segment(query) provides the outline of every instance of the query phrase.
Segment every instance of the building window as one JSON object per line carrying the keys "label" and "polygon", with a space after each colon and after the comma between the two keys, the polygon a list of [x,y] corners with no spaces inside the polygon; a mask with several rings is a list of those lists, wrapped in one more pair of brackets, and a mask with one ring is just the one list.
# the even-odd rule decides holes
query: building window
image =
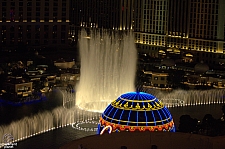
{"label": "building window", "polygon": [[31,16],[31,12],[27,12],[27,16]]}
{"label": "building window", "polygon": [[61,27],[61,31],[66,31],[66,25],[62,25]]}
{"label": "building window", "polygon": [[66,18],[63,17],[62,20],[62,22],[66,22]]}
{"label": "building window", "polygon": [[38,17],[36,17],[36,22],[40,22],[40,18]]}
{"label": "building window", "polygon": [[62,11],[66,11],[66,8],[62,8]]}
{"label": "building window", "polygon": [[11,6],[15,6],[15,2],[11,2]]}
{"label": "building window", "polygon": [[10,11],[10,21],[13,22],[15,21],[15,12],[14,8],[11,8]]}
{"label": "building window", "polygon": [[14,26],[11,26],[10,29],[11,32],[14,32]]}
{"label": "building window", "polygon": [[31,33],[28,33],[27,36],[27,38],[31,38]]}
{"label": "building window", "polygon": [[46,32],[44,32],[44,38],[47,39],[48,39],[48,33]]}
{"label": "building window", "polygon": [[44,40],[44,44],[48,44],[48,40]]}
{"label": "building window", "polygon": [[65,40],[63,39],[61,39],[61,44],[65,44]]}
{"label": "building window", "polygon": [[32,2],[27,2],[27,6],[32,6]]}
{"label": "building window", "polygon": [[2,6],[6,6],[6,2],[2,2]]}
{"label": "building window", "polygon": [[27,11],[31,11],[31,7],[27,7]]}
{"label": "building window", "polygon": [[53,25],[53,31],[57,31],[57,26],[55,25]]}

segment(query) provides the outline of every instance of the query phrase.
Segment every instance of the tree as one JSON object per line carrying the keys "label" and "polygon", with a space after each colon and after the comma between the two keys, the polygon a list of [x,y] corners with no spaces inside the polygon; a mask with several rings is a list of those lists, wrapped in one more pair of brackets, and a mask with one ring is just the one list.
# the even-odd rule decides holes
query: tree
{"label": "tree", "polygon": [[209,136],[217,136],[219,133],[220,128],[219,130],[219,124],[217,120],[213,118],[214,117],[210,114],[206,114],[203,119],[202,121],[201,130],[201,134]]}
{"label": "tree", "polygon": [[174,70],[170,72],[169,71],[169,76],[167,78],[168,84],[172,85],[174,87],[172,88],[177,88],[181,86],[181,85],[184,80],[184,78],[185,72],[181,70]]}
{"label": "tree", "polygon": [[178,128],[180,132],[191,133],[196,133],[197,129],[198,120],[196,119],[191,118],[190,115],[183,115],[180,117],[179,126]]}

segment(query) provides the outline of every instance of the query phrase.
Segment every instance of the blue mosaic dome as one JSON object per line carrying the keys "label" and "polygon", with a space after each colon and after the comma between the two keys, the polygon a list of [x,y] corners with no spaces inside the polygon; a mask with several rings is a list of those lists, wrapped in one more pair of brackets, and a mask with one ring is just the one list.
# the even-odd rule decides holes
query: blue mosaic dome
{"label": "blue mosaic dome", "polygon": [[112,127],[112,132],[127,131],[137,131],[135,130],[144,131],[148,130],[151,131],[173,131],[174,133],[175,129],[173,119],[169,111],[163,104],[163,103],[154,96],[153,95],[142,92],[130,92],[121,95],[109,105],[103,113],[100,119],[100,123],[98,129],[98,133],[100,134],[105,127],[108,126]]}

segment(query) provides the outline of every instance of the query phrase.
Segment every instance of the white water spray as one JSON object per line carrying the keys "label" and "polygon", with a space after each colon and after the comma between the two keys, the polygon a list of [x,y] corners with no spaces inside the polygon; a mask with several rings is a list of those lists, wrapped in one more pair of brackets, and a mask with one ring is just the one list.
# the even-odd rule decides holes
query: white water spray
{"label": "white water spray", "polygon": [[133,91],[135,90],[135,77],[136,69],[137,53],[134,41],[133,33],[129,32],[128,33],[114,32],[108,32],[104,30],[96,31],[91,31],[90,36],[83,30],[80,35],[79,39],[79,43],[81,63],[81,70],[80,68],[81,75],[79,84],[76,89],[77,89],[76,96],[76,105],[83,109],[93,111],[103,111],[111,101],[115,99],[123,93]]}

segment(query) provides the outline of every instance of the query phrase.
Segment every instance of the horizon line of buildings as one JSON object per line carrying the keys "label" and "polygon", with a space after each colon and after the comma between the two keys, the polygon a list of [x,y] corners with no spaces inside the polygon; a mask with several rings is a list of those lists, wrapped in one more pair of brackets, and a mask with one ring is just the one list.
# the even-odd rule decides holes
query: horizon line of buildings
{"label": "horizon line of buildings", "polygon": [[132,30],[135,35],[135,42],[139,51],[146,53],[153,57],[158,57],[162,58],[175,55],[183,54],[182,56],[185,61],[194,61],[198,62],[203,61],[211,65],[219,64],[223,65],[225,62],[225,8],[225,1],[221,0],[112,0],[114,1],[106,0],[27,0],[2,0],[0,3],[1,10],[0,11],[0,46],[2,51],[12,48],[20,48],[29,47],[38,49],[45,47],[70,48],[72,44],[77,42],[78,35],[80,28],[100,28],[125,31]]}

